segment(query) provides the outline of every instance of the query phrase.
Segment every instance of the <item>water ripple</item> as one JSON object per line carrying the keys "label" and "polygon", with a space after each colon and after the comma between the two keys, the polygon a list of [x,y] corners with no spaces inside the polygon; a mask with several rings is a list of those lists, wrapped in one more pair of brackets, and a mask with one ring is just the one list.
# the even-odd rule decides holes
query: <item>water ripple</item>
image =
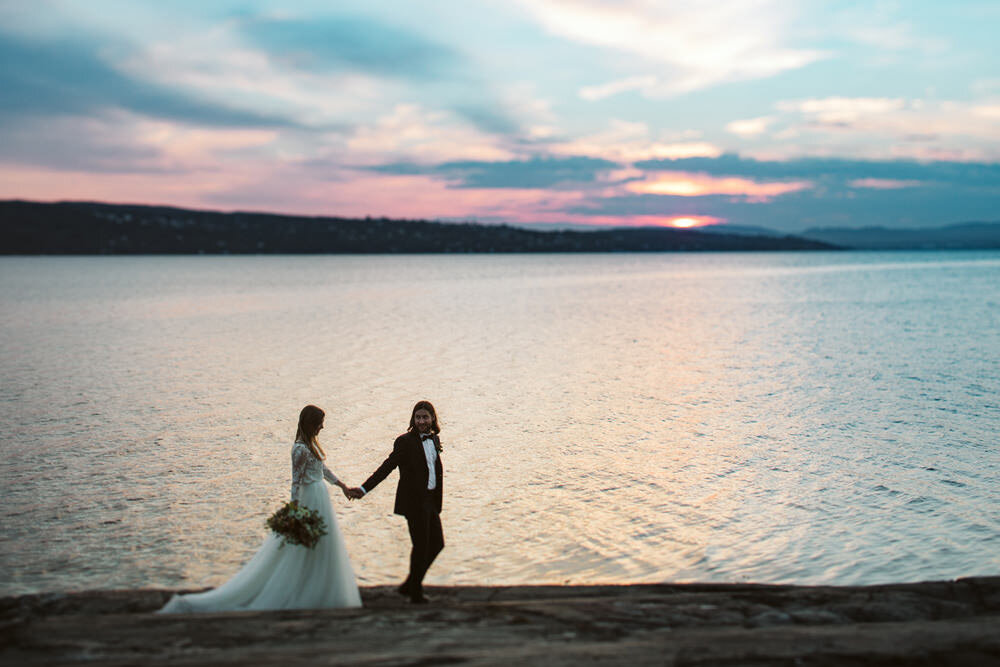
{"label": "water ripple", "polygon": [[[1000,310],[1000,256],[996,253],[813,253],[806,254],[424,257],[0,258],[0,441],[2,594],[61,589],[210,586],[225,580],[256,550],[265,534],[263,519],[288,493],[288,450],[298,408],[313,401],[329,410],[324,442],[332,469],[357,484],[382,461],[416,398],[430,397],[442,412],[447,478],[444,523],[448,545],[429,575],[430,583],[501,584],[712,580],[848,584],[994,574],[1000,569],[1000,490],[995,434],[1000,430]],[[361,582],[368,584],[398,582],[409,558],[405,524],[393,516],[389,482],[361,503],[334,502]]]}

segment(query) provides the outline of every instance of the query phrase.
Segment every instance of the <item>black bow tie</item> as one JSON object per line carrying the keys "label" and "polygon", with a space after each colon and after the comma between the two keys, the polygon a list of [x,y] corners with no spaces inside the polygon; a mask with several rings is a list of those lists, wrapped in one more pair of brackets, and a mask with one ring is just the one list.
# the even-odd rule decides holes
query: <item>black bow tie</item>
{"label": "black bow tie", "polygon": [[421,434],[421,440],[432,439],[433,439],[433,435],[431,434]]}

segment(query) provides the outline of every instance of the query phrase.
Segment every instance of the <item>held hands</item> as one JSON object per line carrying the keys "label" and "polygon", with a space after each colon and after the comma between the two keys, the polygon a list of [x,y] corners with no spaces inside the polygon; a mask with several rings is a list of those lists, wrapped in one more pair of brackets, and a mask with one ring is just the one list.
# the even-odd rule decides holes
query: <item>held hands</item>
{"label": "held hands", "polygon": [[359,499],[365,495],[363,491],[358,487],[348,487],[345,485],[341,487],[344,494],[347,499],[352,500]]}

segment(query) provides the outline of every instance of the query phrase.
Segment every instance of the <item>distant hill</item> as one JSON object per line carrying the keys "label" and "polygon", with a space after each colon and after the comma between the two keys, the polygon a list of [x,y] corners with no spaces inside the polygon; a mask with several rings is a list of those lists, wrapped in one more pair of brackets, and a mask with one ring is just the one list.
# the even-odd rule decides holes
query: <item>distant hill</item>
{"label": "distant hill", "polygon": [[166,207],[79,202],[44,203],[12,200],[0,201],[0,254],[169,254],[430,253],[591,252],[831,250],[834,244],[788,236],[747,236],[664,228],[622,228],[593,231],[537,231],[509,226],[367,218],[311,217],[239,212],[227,213]]}
{"label": "distant hill", "polygon": [[788,234],[763,227],[725,224],[715,224],[697,228],[701,231],[710,233],[729,234],[743,236],[761,236],[778,237],[785,236]]}
{"label": "distant hill", "polygon": [[[776,237],[797,236],[786,232],[778,231],[764,227],[755,226],[735,225],[724,223],[699,226],[691,229],[700,233],[708,233],[741,236],[757,236]],[[521,223],[514,226],[535,231],[590,231],[615,229],[620,228],[613,225],[592,225],[577,223]]]}
{"label": "distant hill", "polygon": [[851,248],[877,250],[900,249],[987,249],[1000,248],[1000,222],[969,222],[928,229],[890,229],[881,227],[853,228],[830,228],[810,229],[800,234],[802,237]]}

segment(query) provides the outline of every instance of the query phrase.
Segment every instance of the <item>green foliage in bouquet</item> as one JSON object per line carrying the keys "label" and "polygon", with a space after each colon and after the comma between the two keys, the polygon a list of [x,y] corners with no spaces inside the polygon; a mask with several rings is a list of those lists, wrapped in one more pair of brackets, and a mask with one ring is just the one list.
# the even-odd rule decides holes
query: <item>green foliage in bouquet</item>
{"label": "green foliage in bouquet", "polygon": [[321,536],[327,534],[325,523],[317,511],[305,507],[292,500],[283,506],[267,519],[267,526],[275,533],[283,538],[282,546],[286,544],[299,545],[309,548],[315,547]]}

